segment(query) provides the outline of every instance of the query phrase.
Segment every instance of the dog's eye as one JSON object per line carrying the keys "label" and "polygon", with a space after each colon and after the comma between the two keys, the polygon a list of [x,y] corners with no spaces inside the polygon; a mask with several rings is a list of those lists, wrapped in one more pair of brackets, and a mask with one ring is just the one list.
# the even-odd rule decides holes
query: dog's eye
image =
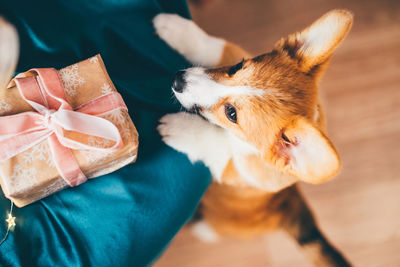
{"label": "dog's eye", "polygon": [[242,61],[235,65],[229,68],[228,73],[229,76],[231,76],[235,74],[238,70],[242,69],[244,61],[244,59],[242,59]]}
{"label": "dog's eye", "polygon": [[226,117],[232,122],[235,123],[237,123],[237,116],[235,107],[233,107],[233,106],[229,104],[225,104],[225,113]]}

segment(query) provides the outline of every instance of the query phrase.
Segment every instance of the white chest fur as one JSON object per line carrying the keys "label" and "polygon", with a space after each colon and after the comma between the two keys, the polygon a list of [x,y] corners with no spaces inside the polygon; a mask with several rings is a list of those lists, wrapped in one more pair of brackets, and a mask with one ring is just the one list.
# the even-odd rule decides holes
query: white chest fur
{"label": "white chest fur", "polygon": [[222,128],[208,122],[196,115],[180,112],[182,113],[171,114],[165,115],[160,121],[161,123],[158,128],[164,142],[175,149],[186,154],[192,162],[201,161],[209,168],[214,178],[217,182],[221,182],[222,174],[230,159],[232,159],[237,170],[246,184],[270,192],[276,192],[296,182],[295,178],[291,176],[283,174],[267,163],[261,165],[257,171],[255,171],[248,167],[245,160],[248,155],[258,155],[258,150],[253,146],[234,136]]}

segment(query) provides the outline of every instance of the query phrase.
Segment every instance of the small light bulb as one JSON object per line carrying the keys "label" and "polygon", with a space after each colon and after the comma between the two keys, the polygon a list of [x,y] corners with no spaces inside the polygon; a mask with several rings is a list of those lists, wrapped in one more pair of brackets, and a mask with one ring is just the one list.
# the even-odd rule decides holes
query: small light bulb
{"label": "small light bulb", "polygon": [[15,220],[16,218],[11,215],[13,214],[9,213],[8,215],[8,219],[6,219],[7,224],[8,222],[8,227],[9,229],[14,226],[16,225]]}

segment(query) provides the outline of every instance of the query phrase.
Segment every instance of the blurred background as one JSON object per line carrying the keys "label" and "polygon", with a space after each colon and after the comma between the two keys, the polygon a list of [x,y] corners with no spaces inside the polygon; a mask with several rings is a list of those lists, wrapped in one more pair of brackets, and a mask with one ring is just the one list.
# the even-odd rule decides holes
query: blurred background
{"label": "blurred background", "polygon": [[[322,229],[330,240],[340,249],[355,266],[400,266],[400,58],[400,1],[378,0],[369,1],[357,0],[309,0],[305,1],[269,0],[193,0],[190,7],[194,21],[209,33],[235,42],[255,55],[270,51],[278,39],[307,26],[327,11],[334,8],[347,8],[354,12],[355,18],[353,28],[345,41],[336,52],[320,85],[321,92],[327,114],[328,132],[342,159],[343,167],[337,178],[325,184],[315,186],[302,184],[300,186]],[[272,233],[252,240],[243,241],[226,238],[215,244],[207,244],[197,240],[187,228],[183,228],[155,266],[160,267],[183,266],[187,267],[238,266],[310,266],[293,241],[283,232]]]}

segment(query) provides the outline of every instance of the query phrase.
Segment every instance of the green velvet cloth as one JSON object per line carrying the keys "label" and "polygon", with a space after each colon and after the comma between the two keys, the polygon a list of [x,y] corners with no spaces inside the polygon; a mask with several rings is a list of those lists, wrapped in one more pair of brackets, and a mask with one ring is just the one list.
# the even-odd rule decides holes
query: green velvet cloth
{"label": "green velvet cloth", "polygon": [[[210,183],[210,172],[201,164],[191,164],[185,156],[163,145],[155,128],[159,118],[165,113],[177,111],[180,107],[172,100],[170,86],[175,71],[189,66],[187,62],[157,37],[151,22],[153,17],[161,12],[176,13],[188,17],[189,13],[185,1],[127,0],[45,0],[38,1],[18,0],[0,0],[0,13],[16,26],[20,37],[20,58],[17,71],[24,71],[33,67],[50,67],[61,68],[100,53],[113,81],[125,100],[140,136],[139,156],[137,162],[111,174],[91,180],[75,188],[69,188],[23,208],[14,210],[17,226],[11,231],[7,240],[0,248],[0,266],[146,266],[153,262],[180,228],[191,216],[200,198]],[[0,194],[0,221],[4,220],[9,207],[9,201]],[[0,223],[0,233],[6,233],[6,223]]]}

